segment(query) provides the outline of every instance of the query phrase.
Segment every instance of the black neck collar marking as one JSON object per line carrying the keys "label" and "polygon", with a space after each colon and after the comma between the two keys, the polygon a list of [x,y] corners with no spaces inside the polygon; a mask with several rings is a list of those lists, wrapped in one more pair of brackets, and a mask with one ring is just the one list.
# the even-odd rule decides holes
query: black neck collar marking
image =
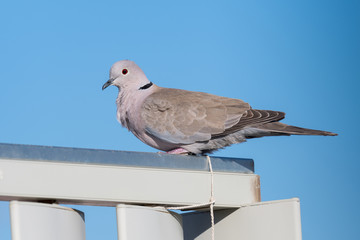
{"label": "black neck collar marking", "polygon": [[151,82],[139,88],[139,90],[144,90],[149,88],[154,84]]}

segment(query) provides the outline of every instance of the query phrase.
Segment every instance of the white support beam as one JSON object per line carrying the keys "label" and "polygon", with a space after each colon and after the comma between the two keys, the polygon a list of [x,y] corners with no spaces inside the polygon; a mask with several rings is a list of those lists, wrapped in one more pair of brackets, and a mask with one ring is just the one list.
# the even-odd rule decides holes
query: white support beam
{"label": "white support beam", "polygon": [[[0,144],[0,200],[23,200],[54,201],[58,203],[115,206],[120,203],[144,205],[154,204],[159,205],[189,205],[208,202],[210,194],[210,175],[207,168],[205,157],[183,156],[175,156],[164,154],[118,152],[114,151],[47,147]],[[214,191],[217,208],[238,207],[247,203],[252,203],[260,201],[260,194],[259,177],[253,173],[253,161],[248,159],[230,159],[213,157],[214,177]]]}

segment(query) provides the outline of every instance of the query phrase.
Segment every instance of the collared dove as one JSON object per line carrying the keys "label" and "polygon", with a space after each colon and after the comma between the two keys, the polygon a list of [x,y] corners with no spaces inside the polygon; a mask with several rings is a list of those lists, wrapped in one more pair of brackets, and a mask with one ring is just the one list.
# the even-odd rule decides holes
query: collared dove
{"label": "collared dove", "polygon": [[133,61],[123,60],[115,63],[110,70],[110,79],[102,86],[103,90],[111,85],[118,87],[119,93],[116,101],[118,121],[138,138],[145,143],[154,148],[174,154],[206,154],[233,144],[243,142],[247,139],[266,136],[297,135],[313,135],[336,136],[337,134],[330,132],[302,128],[278,122],[285,117],[285,112],[252,109],[249,104],[241,100],[218,96],[206,93],[159,87],[151,82],[140,68]]}

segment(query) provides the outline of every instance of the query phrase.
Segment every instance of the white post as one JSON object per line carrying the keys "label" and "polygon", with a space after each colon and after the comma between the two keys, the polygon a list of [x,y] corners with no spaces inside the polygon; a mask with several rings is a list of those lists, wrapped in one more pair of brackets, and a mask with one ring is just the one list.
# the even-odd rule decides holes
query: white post
{"label": "white post", "polygon": [[82,212],[69,208],[55,204],[48,204],[31,202],[11,201],[10,204],[11,232],[12,236],[12,240],[53,240],[57,239],[76,240],[85,240],[85,226],[84,215]]}
{"label": "white post", "polygon": [[183,240],[183,233],[181,215],[169,211],[162,207],[146,207],[140,206],[119,204],[117,207],[118,239],[121,240],[145,240],[143,239],[152,240]]}

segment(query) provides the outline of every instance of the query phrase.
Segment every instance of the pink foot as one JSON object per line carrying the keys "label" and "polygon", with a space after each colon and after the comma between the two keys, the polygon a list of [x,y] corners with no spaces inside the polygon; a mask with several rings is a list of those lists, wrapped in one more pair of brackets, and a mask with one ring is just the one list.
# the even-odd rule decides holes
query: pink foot
{"label": "pink foot", "polygon": [[167,152],[169,154],[186,154],[190,153],[186,150],[182,148],[177,148],[172,150]]}

